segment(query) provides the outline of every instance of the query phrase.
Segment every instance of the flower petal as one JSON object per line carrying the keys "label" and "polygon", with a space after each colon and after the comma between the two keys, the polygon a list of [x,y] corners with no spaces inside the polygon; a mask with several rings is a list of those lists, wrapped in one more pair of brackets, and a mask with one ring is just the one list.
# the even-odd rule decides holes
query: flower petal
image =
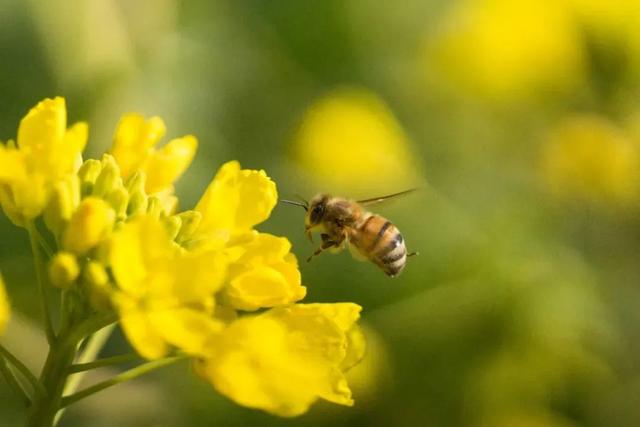
{"label": "flower petal", "polygon": [[157,359],[166,355],[168,351],[168,346],[163,337],[159,334],[154,325],[150,320],[145,312],[140,309],[135,301],[121,295],[114,299],[120,312],[120,323],[123,331],[129,342],[140,355],[148,359]]}
{"label": "flower petal", "polygon": [[123,116],[118,125],[115,134],[111,151],[121,169],[123,178],[127,178],[140,168],[140,166],[148,154],[150,149],[164,136],[166,129],[164,122],[158,117],[153,117],[147,120],[142,115],[135,113],[130,113]]}
{"label": "flower petal", "polygon": [[21,120],[18,131],[17,142],[20,149],[27,149],[31,151],[36,155],[47,155],[63,140],[66,129],[66,122],[67,118],[65,100],[61,97],[57,97],[53,99],[46,99],[40,102],[28,112],[26,116]]}
{"label": "flower petal", "polygon": [[225,324],[202,311],[186,308],[177,308],[155,311],[149,313],[149,318],[154,327],[165,341],[185,352],[194,355],[203,355],[206,344],[213,338],[211,337],[220,332]]}
{"label": "flower petal", "polygon": [[194,136],[185,136],[185,137],[174,139],[160,149],[150,154],[145,161],[142,169],[147,173],[146,191],[151,194],[158,192],[170,186],[181,176],[191,163],[195,154],[198,145],[197,140]]}
{"label": "flower petal", "polygon": [[196,206],[196,210],[202,214],[202,220],[198,230],[199,234],[215,233],[219,229],[229,230],[233,233],[246,232],[255,225],[267,219],[277,200],[276,185],[266,174],[263,170],[241,170],[238,161],[231,161],[222,166]]}

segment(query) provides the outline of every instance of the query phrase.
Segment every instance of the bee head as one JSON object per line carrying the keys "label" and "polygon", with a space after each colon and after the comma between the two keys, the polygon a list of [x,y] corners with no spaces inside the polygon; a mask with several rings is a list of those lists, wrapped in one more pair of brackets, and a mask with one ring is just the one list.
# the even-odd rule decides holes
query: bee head
{"label": "bee head", "polygon": [[316,196],[310,201],[309,206],[305,220],[305,225],[307,230],[314,228],[322,223],[326,210],[327,202],[329,199],[328,195],[321,194]]}

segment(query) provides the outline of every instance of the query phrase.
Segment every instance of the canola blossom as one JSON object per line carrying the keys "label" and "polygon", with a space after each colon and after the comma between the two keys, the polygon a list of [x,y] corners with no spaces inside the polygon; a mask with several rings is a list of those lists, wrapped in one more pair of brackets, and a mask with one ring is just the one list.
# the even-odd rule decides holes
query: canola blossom
{"label": "canola blossom", "polygon": [[[63,408],[106,387],[185,358],[193,361],[195,372],[221,393],[241,405],[288,417],[305,413],[318,398],[349,406],[355,402],[344,374],[362,359],[366,347],[357,323],[362,307],[352,303],[301,304],[306,291],[289,239],[258,231],[255,227],[270,217],[278,198],[276,185],[263,170],[242,169],[236,160],[222,165],[193,209],[179,212],[174,184],[192,162],[198,143],[194,136],[184,136],[157,147],[166,130],[161,118],[147,118],[135,113],[126,114],[118,124],[110,151],[99,159],[82,160],[81,154],[88,137],[87,125],[82,123],[67,129],[64,98],[42,100],[21,122],[16,143],[0,144],[0,184],[2,209],[13,222],[29,231],[35,261],[50,352],[40,378],[25,373],[31,388],[21,388],[15,378],[8,378],[29,405],[27,426],[51,426]],[[67,384],[69,377],[92,367],[90,362],[80,367],[73,364],[83,348],[92,349],[92,339],[103,344],[116,322],[137,354],[147,361],[125,374],[79,391]],[[52,323],[47,295],[54,292],[60,295],[61,318],[58,325]],[[0,281],[0,332],[8,316],[8,304]],[[101,367],[122,362],[117,357],[95,363]],[[2,362],[14,360],[0,355]]]}

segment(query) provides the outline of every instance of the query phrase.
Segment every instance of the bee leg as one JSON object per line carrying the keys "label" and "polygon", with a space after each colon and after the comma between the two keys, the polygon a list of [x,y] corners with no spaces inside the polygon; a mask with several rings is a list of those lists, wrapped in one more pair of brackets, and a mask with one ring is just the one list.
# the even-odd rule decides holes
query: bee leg
{"label": "bee leg", "polygon": [[318,255],[322,253],[324,251],[328,249],[333,247],[338,246],[338,243],[334,241],[330,240],[330,239],[329,235],[325,234],[321,234],[322,242],[321,246],[307,259],[307,262],[310,262],[313,257]]}

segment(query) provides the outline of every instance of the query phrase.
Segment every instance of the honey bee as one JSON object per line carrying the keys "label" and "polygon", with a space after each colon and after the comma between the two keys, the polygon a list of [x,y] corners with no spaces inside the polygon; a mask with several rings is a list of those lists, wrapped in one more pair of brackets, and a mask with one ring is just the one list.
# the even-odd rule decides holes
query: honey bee
{"label": "honey bee", "polygon": [[322,242],[320,247],[309,257],[307,261],[327,250],[336,252],[348,247],[356,258],[371,261],[381,269],[387,276],[394,277],[401,273],[405,266],[407,258],[418,254],[414,252],[407,254],[404,238],[396,226],[384,217],[367,211],[364,207],[409,193],[416,189],[412,189],[385,196],[363,200],[355,201],[344,198],[331,196],[327,194],[319,194],[312,198],[310,202],[303,201],[281,200],[281,202],[303,207],[307,213],[305,217],[305,233],[313,243],[312,232],[320,232]]}

